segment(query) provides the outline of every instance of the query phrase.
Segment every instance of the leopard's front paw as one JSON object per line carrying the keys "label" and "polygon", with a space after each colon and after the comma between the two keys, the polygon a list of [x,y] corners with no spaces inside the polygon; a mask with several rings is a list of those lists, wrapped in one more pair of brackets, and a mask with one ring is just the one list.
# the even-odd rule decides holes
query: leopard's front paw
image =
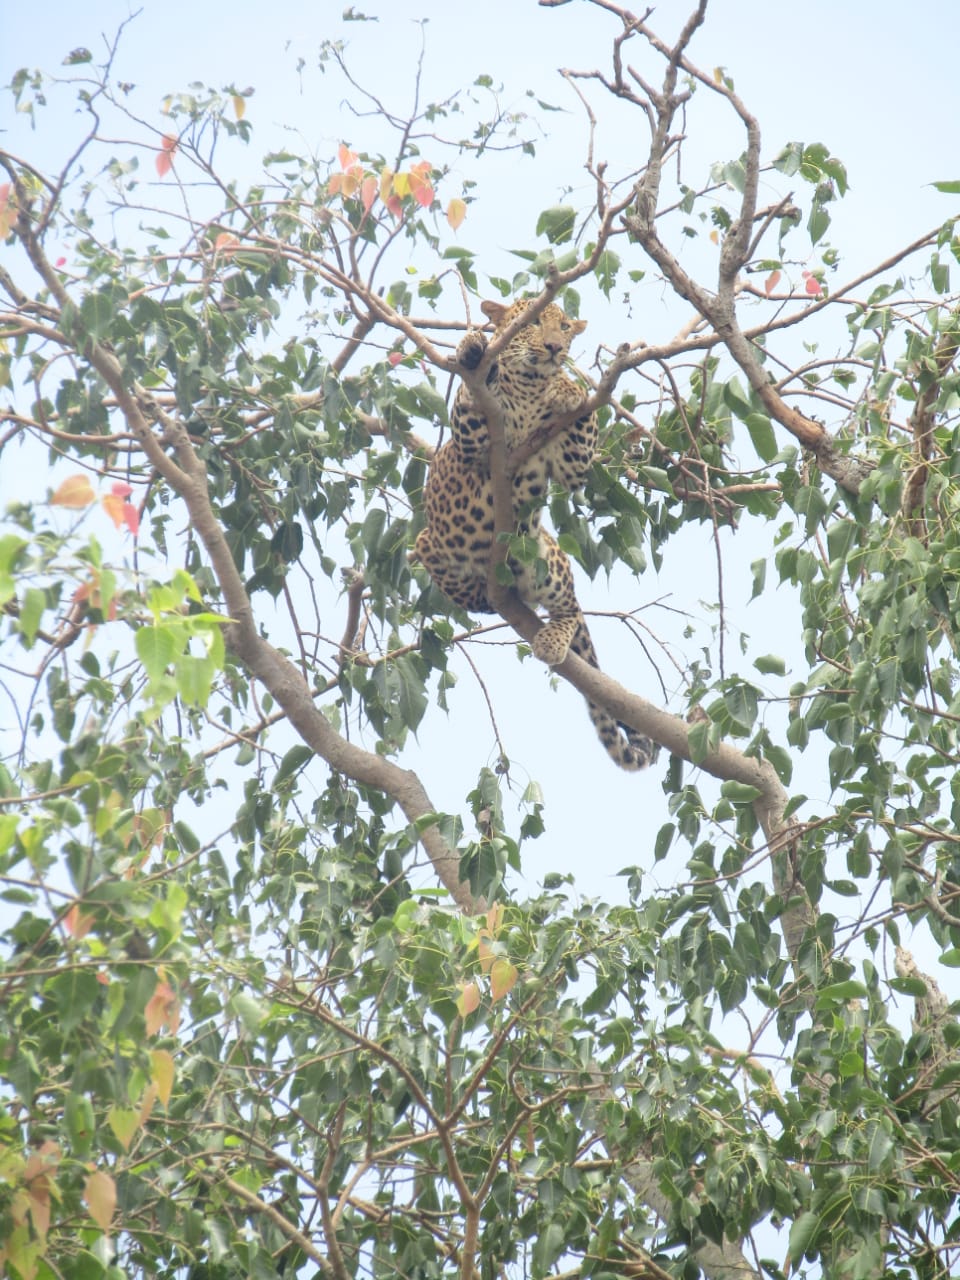
{"label": "leopard's front paw", "polygon": [[563,663],[568,653],[570,645],[570,638],[566,629],[547,622],[536,635],[532,642],[532,649],[535,656],[540,660],[550,666],[557,666]]}
{"label": "leopard's front paw", "polygon": [[456,353],[457,362],[466,370],[471,371],[477,368],[488,345],[488,340],[485,334],[478,330],[469,330],[459,344]]}

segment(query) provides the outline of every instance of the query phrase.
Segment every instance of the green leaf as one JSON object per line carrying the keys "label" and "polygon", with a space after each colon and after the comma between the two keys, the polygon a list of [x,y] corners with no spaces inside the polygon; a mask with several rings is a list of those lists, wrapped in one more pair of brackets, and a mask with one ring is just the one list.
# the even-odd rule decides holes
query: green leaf
{"label": "green leaf", "polygon": [[763,655],[754,660],[754,666],[760,673],[782,676],[786,674],[786,666],[784,661],[779,655]]}
{"label": "green leaf", "polygon": [[27,648],[31,647],[36,636],[46,605],[46,596],[43,590],[30,586],[23,594],[21,602],[19,620],[19,629],[25,640]]}
{"label": "green leaf", "polygon": [[838,1004],[844,1004],[853,999],[866,999],[869,994],[868,990],[862,982],[850,979],[823,987],[817,992],[816,1005],[818,1009],[825,1008]]}
{"label": "green leaf", "polygon": [[757,787],[734,780],[726,780],[721,785],[720,794],[736,803],[751,803],[762,794]]}
{"label": "green leaf", "polygon": [[167,627],[147,625],[140,628],[135,635],[135,647],[139,658],[151,680],[157,682],[174,660],[178,647],[172,634]]}
{"label": "green leaf", "polygon": [[604,250],[599,257],[595,269],[595,273],[600,289],[608,299],[616,281],[616,277],[621,265],[620,258],[610,250]]}
{"label": "green leaf", "polygon": [[811,1211],[805,1211],[791,1225],[789,1236],[788,1252],[791,1262],[797,1267],[818,1236],[822,1221],[820,1215]]}
{"label": "green leaf", "polygon": [[932,184],[935,189],[941,192],[949,194],[960,194],[960,180],[948,180],[944,181],[937,181]]}
{"label": "green leaf", "polygon": [[575,224],[575,209],[569,206],[558,205],[549,208],[540,213],[536,226],[536,235],[545,235],[550,242],[556,244],[565,242],[572,238]]}
{"label": "green leaf", "polygon": [[767,463],[771,462],[777,453],[777,443],[771,420],[765,415],[751,411],[746,416],[744,420],[754,447],[761,459]]}
{"label": "green leaf", "polygon": [[301,768],[313,758],[314,752],[308,747],[304,745],[296,745],[286,752],[276,773],[273,780],[273,785],[277,787],[288,778],[299,772]]}

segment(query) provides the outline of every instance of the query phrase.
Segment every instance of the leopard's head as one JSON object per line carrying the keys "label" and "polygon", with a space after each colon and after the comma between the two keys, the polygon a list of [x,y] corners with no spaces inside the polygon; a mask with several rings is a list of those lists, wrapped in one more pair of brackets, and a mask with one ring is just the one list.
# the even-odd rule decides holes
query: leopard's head
{"label": "leopard's head", "polygon": [[[570,319],[557,304],[549,304],[538,316],[517,332],[497,359],[505,368],[528,372],[537,369],[549,376],[561,368],[567,356],[572,339],[586,328],[586,321]],[[521,299],[508,306],[487,300],[481,304],[481,309],[499,332],[531,307],[529,300]]]}

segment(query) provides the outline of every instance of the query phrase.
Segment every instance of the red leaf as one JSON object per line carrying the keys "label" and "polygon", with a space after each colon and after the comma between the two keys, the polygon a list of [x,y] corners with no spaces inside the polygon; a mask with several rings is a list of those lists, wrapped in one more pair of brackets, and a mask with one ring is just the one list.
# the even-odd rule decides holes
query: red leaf
{"label": "red leaf", "polygon": [[172,169],[173,160],[178,148],[178,139],[170,135],[164,135],[161,141],[161,149],[156,157],[155,164],[158,175],[162,178]]}
{"label": "red leaf", "polygon": [[389,364],[393,367],[395,367],[403,361],[403,353],[399,351],[392,351],[388,353],[387,359]]}
{"label": "red leaf", "polygon": [[139,531],[140,516],[139,510],[129,502],[124,504],[123,509],[123,520],[131,534],[136,537]]}
{"label": "red leaf", "polygon": [[808,295],[817,296],[821,295],[823,291],[823,287],[820,281],[811,273],[805,272],[805,289]]}

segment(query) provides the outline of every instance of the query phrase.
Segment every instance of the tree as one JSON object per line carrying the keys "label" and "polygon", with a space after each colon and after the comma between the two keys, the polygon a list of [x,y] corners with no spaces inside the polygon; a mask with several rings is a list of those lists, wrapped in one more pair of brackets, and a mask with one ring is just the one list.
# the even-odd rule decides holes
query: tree
{"label": "tree", "polygon": [[[492,277],[453,233],[482,221],[487,191],[450,173],[456,155],[535,150],[524,119],[481,111],[483,83],[399,120],[353,80],[341,46],[325,46],[325,63],[374,109],[369,132],[397,131],[393,150],[347,138],[329,161],[275,151],[249,189],[231,176],[233,150],[251,138],[247,91],[171,93],[163,129],[150,128],[115,77],[116,46],[101,68],[79,49],[75,83],[22,72],[11,87],[22,111],[75,92],[90,121],[84,144],[53,173],[4,151],[0,204],[5,466],[27,477],[0,539],[6,693],[19,733],[0,771],[0,874],[6,903],[0,1017],[2,1259],[13,1277],[278,1276],[737,1275],[948,1276],[958,1263],[960,1130],[957,1011],[927,968],[960,964],[957,450],[960,325],[948,267],[959,246],[952,218],[851,280],[825,237],[847,173],[825,146],[788,144],[767,158],[757,121],[728,78],[691,60],[707,0],[672,34],[604,0],[592,0],[612,43],[607,67],[562,73],[588,120],[592,202],[546,207],[514,279]],[[422,518],[420,496],[454,374],[482,399],[485,380],[452,357],[483,296],[523,294],[589,315],[591,298],[632,297],[657,279],[684,301],[677,333],[607,346],[583,396],[601,415],[602,451],[583,496],[551,495],[548,516],[583,578],[607,571],[616,587],[664,563],[689,525],[740,529],[758,596],[791,591],[803,618],[802,675],[788,682],[783,654],[738,667],[722,643],[686,654],[668,706],[657,706],[571,655],[556,675],[659,744],[669,820],[644,832],[645,866],[625,868],[623,902],[584,899],[562,873],[525,898],[514,875],[550,817],[533,785],[519,820],[504,803],[511,763],[483,764],[462,813],[441,813],[404,757],[424,716],[457,715],[456,664],[489,629],[456,612],[406,555]],[[539,623],[510,590],[506,556],[526,553],[514,533],[501,421],[488,404],[499,539],[488,578],[496,631],[525,656]],[[739,123],[743,149],[693,185],[681,180],[686,109],[705,99]],[[594,130],[604,110],[626,111],[648,140],[623,173],[603,160]],[[595,765],[609,768],[583,717],[563,732]],[[800,769],[830,790],[827,804],[790,790]],[[647,774],[628,822],[652,805]],[[690,239],[703,248],[701,274],[688,267]],[[53,485],[31,482],[45,458]]]}

